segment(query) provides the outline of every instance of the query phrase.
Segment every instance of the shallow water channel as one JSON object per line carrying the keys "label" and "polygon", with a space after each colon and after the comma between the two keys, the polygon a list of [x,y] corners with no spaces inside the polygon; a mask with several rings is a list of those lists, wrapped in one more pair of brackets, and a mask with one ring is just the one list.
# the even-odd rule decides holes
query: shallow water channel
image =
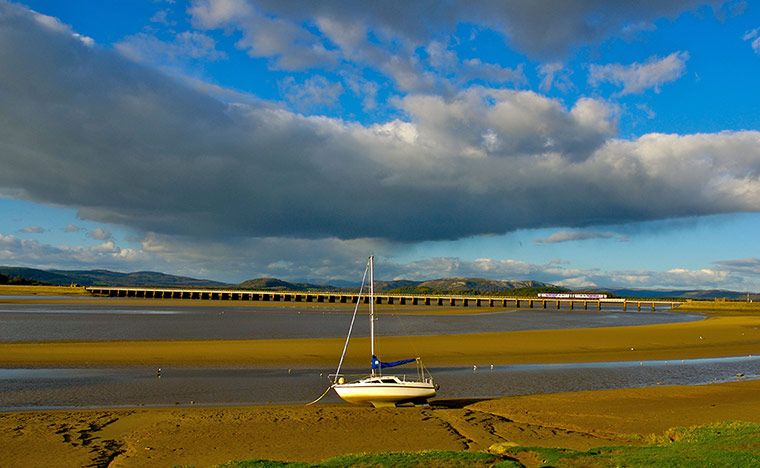
{"label": "shallow water channel", "polygon": [[[201,368],[162,368],[159,379],[155,368],[124,368],[26,369],[0,369],[0,411],[16,411],[34,409],[164,406],[276,404],[280,403],[301,404],[314,400],[329,386],[327,375],[335,369],[264,369],[213,367]],[[471,367],[430,369],[440,387],[438,399],[472,399],[524,394],[561,392],[679,384],[703,384],[741,379],[756,379],[760,377],[760,358],[746,356],[735,358],[609,363],[533,365],[487,366],[475,370]],[[331,391],[322,401],[328,403],[341,401]]]}
{"label": "shallow water channel", "polygon": [[[343,337],[347,333],[353,309],[349,307],[297,306],[195,306],[152,305],[146,306],[98,304],[72,305],[61,304],[5,303],[0,302],[0,342],[29,341],[191,340],[285,338],[312,338]],[[701,316],[671,312],[667,309],[652,311],[623,310],[616,304],[602,310],[534,309],[512,309],[496,311],[469,309],[467,314],[432,314],[434,307],[419,308],[421,314],[413,314],[414,308],[405,306],[403,314],[387,308],[377,316],[376,333],[380,336],[429,335],[485,332],[640,325],[701,320]],[[367,310],[360,310],[354,330],[354,336],[368,336]]]}
{"label": "shallow water channel", "polygon": [[[121,367],[112,368],[0,369],[0,412],[32,409],[69,408],[305,403],[317,398],[330,385],[327,376],[336,369],[267,369],[239,367],[163,367],[159,378],[155,367]],[[96,304],[72,305],[23,303],[17,304],[0,303],[0,341],[126,340],[234,339],[344,337],[348,328],[352,309],[303,306],[284,307],[198,306],[141,306]],[[621,363],[491,366],[431,369],[440,387],[438,397],[444,399],[488,398],[509,395],[632,387],[662,384],[703,384],[713,382],[760,376],[760,358],[741,357],[726,359]],[[700,320],[699,316],[671,312],[666,310],[636,312],[613,307],[605,310],[525,309],[452,315],[418,314],[388,312],[378,316],[377,331],[379,336],[419,335],[637,325]],[[353,336],[366,336],[369,330],[364,312],[357,320]],[[330,392],[323,402],[341,401]]]}

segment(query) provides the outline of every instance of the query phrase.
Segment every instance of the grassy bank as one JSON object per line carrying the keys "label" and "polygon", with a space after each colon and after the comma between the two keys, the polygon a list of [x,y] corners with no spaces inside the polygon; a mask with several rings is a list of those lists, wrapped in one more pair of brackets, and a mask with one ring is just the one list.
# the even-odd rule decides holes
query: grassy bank
{"label": "grassy bank", "polygon": [[19,285],[0,285],[0,297],[3,296],[90,296],[90,294],[84,287],[58,286]]}
{"label": "grassy bank", "polygon": [[739,315],[756,314],[760,315],[760,302],[706,301],[694,301],[690,302],[685,302],[676,309],[681,312],[696,313],[700,313],[714,315]]}
{"label": "grassy bank", "polygon": [[644,446],[601,447],[585,451],[566,449],[517,446],[511,443],[494,444],[487,452],[467,452],[431,451],[416,453],[390,453],[347,455],[330,458],[316,464],[279,462],[268,460],[253,460],[230,462],[215,466],[218,468],[355,468],[425,467],[456,468],[460,467],[517,468],[548,467],[565,468],[586,467],[590,468],[643,467],[668,467],[697,468],[721,466],[760,466],[760,424],[745,422],[723,422],[702,426],[672,429],[659,436],[651,436]]}

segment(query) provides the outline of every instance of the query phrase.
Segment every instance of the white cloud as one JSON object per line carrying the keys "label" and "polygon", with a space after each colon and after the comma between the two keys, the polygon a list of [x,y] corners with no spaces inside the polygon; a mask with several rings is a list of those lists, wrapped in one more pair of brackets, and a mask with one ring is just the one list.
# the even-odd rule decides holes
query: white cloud
{"label": "white cloud", "polygon": [[87,236],[97,240],[110,240],[113,236],[111,232],[105,229],[101,228],[96,228],[86,233]]}
{"label": "white cloud", "polygon": [[157,11],[150,19],[150,22],[162,24],[166,26],[174,26],[177,24],[176,21],[170,19],[171,14],[171,10],[167,9]]}
{"label": "white cloud", "polygon": [[585,230],[581,231],[559,231],[554,233],[547,238],[541,239],[533,239],[533,242],[546,244],[553,243],[558,243],[572,241],[579,241],[593,239],[613,239],[622,242],[626,242],[630,241],[630,237],[609,232],[588,231]]}
{"label": "white cloud", "polygon": [[[392,79],[397,90],[404,92],[445,92],[474,80],[483,80],[491,85],[508,85],[519,87],[528,82],[521,67],[509,68],[496,63],[485,63],[478,58],[460,59],[444,37],[454,37],[458,24],[474,25],[473,32],[482,29],[499,35],[512,47],[538,58],[560,58],[579,45],[597,42],[611,36],[631,36],[631,24],[651,24],[656,19],[673,17],[704,4],[721,4],[723,0],[681,0],[639,3],[635,6],[624,3],[595,0],[580,2],[468,2],[458,1],[447,3],[446,9],[429,0],[410,2],[306,2],[298,3],[263,0],[196,0],[188,10],[195,27],[237,32],[242,36],[236,45],[252,57],[268,59],[271,68],[280,70],[331,69],[351,64],[357,72],[366,67],[384,74]],[[555,79],[545,73],[544,88],[554,82],[558,89],[572,87],[566,74],[558,74]]]}
{"label": "white cloud", "polygon": [[[760,132],[751,131],[688,135],[649,134],[633,140],[616,139],[616,108],[606,102],[585,97],[568,109],[559,101],[531,92],[474,86],[446,97],[411,93],[397,101],[406,118],[369,126],[323,117],[306,117],[259,102],[226,103],[116,55],[59,40],[61,33],[38,30],[23,17],[1,17],[0,49],[8,65],[0,69],[0,90],[6,90],[0,109],[5,115],[24,114],[24,119],[2,120],[3,149],[0,153],[0,185],[4,192],[78,209],[82,219],[127,226],[135,231],[209,238],[267,237],[272,236],[355,239],[377,237],[398,241],[454,239],[551,225],[572,228],[677,217],[760,210]],[[55,101],[40,90],[55,90]]]}
{"label": "white cloud", "polygon": [[63,33],[68,35],[78,40],[83,44],[91,48],[95,43],[93,39],[87,36],[82,35],[72,30],[70,26],[63,23],[57,18],[35,12],[32,12],[34,20],[40,24],[52,31]]}
{"label": "white cloud", "polygon": [[83,230],[87,230],[84,228],[82,228],[70,223],[66,225],[67,226],[63,228],[64,232],[75,232]]}
{"label": "white cloud", "polygon": [[[457,1],[447,3],[446,8],[431,0],[408,2],[306,2],[296,3],[273,0],[196,0],[188,10],[196,26],[206,28],[237,28],[245,35],[241,45],[259,56],[281,57],[289,53],[300,56],[305,52],[297,47],[305,32],[304,23],[314,26],[329,37],[332,44],[319,43],[324,49],[335,44],[344,56],[353,57],[377,54],[377,50],[365,39],[370,30],[377,43],[399,45],[409,51],[436,41],[435,32],[442,31],[453,32],[458,23],[475,25],[498,33],[518,49],[534,57],[560,57],[579,45],[597,42],[611,36],[630,36],[632,29],[650,28],[653,21],[660,18],[672,18],[705,4],[719,6],[724,0],[675,0],[664,2],[640,2],[636,4],[598,0],[578,2],[517,2],[485,1],[479,2]],[[284,33],[271,39],[264,33],[276,29],[278,25]]]}
{"label": "white cloud", "polygon": [[[760,210],[760,132],[750,131],[687,135],[648,134],[634,139],[616,138],[616,107],[605,101],[586,98],[569,105],[533,92],[476,86],[439,95],[411,92],[397,100],[402,116],[369,126],[323,117],[307,117],[231,93],[223,100],[137,64],[107,50],[95,51],[70,38],[70,32],[43,27],[16,7],[0,4],[0,10],[15,15],[0,15],[0,50],[7,66],[0,68],[0,115],[21,115],[25,118],[1,121],[0,189],[15,196],[79,209],[81,219],[121,225],[146,234],[141,251],[121,249],[106,235],[99,246],[88,249],[58,248],[16,240],[7,244],[23,254],[5,257],[37,262],[124,261],[179,265],[194,277],[223,261],[246,280],[252,264],[261,265],[254,276],[342,276],[373,247],[389,242],[450,239],[506,232],[522,228],[564,226],[569,229],[634,221]],[[717,284],[736,284],[720,265],[706,272],[598,272],[573,269],[564,264],[533,265],[515,260],[480,260],[438,259],[390,268],[394,275],[438,276],[478,274],[518,274],[543,280],[605,285],[629,277],[638,284],[671,284],[704,278]],[[402,75],[410,73],[409,86],[437,83],[438,76],[410,76],[427,67],[415,62],[414,52],[389,66]],[[215,4],[220,28],[245,3]],[[345,43],[364,41],[360,28],[342,38]],[[371,82],[356,80],[351,92],[371,86]],[[424,33],[419,43],[430,43]]]}
{"label": "white cloud", "polygon": [[27,226],[19,231],[19,232],[26,233],[42,233],[46,232],[46,228],[39,226]]}
{"label": "white cloud", "polygon": [[327,79],[322,76],[317,75],[307,78],[303,83],[297,83],[292,76],[280,81],[279,86],[282,93],[295,109],[306,112],[318,109],[327,109],[339,106],[339,99],[343,92],[343,86],[339,83],[330,83]]}
{"label": "white cloud", "polygon": [[755,276],[760,276],[760,258],[754,257],[748,258],[730,260],[718,261],[714,263],[720,268],[727,270],[737,274]]}
{"label": "white cloud", "polygon": [[276,17],[262,13],[254,3],[234,0],[209,0],[194,2],[189,9],[194,26],[209,29],[224,29],[233,28],[239,30],[243,35],[235,45],[255,58],[262,57],[273,58],[272,66],[277,69],[298,70],[335,63],[336,55],[320,38],[296,22],[284,17]]}
{"label": "white cloud", "polygon": [[745,33],[742,39],[750,42],[752,48],[756,54],[760,55],[760,27],[752,30]]}
{"label": "white cloud", "polygon": [[[121,271],[149,270],[236,283],[257,277],[275,277],[287,280],[308,281],[319,283],[359,282],[368,251],[376,253],[376,272],[380,280],[400,279],[423,280],[451,277],[473,277],[506,280],[535,280],[570,287],[615,287],[681,289],[707,288],[760,291],[760,280],[746,279],[760,276],[759,261],[753,258],[715,262],[715,267],[696,269],[674,268],[666,271],[648,270],[608,270],[574,268],[568,261],[554,260],[545,264],[536,264],[516,259],[481,258],[470,260],[454,257],[440,257],[399,263],[388,253],[396,251],[396,246],[380,239],[361,239],[346,241],[333,238],[311,240],[305,239],[265,238],[212,241],[176,236],[149,234],[143,239],[140,249],[121,249],[110,240],[92,247],[55,246],[0,233],[0,264],[32,266],[38,268],[79,269],[103,268]],[[219,271],[219,264],[225,265],[224,273]]]}
{"label": "white cloud", "polygon": [[569,77],[571,71],[564,68],[562,64],[558,62],[554,62],[550,63],[542,64],[538,66],[538,72],[542,79],[539,85],[539,90],[545,93],[547,93],[555,88],[562,92],[567,92],[575,88]]}
{"label": "white cloud", "polygon": [[216,41],[211,37],[199,32],[191,31],[187,31],[175,34],[170,42],[166,42],[153,35],[142,32],[125,38],[114,46],[118,51],[132,60],[160,65],[165,65],[166,62],[174,62],[181,59],[203,59],[209,61],[221,60],[227,58],[226,53],[216,50]]}
{"label": "white cloud", "polygon": [[663,58],[652,57],[644,64],[634,63],[630,65],[615,64],[601,65],[591,64],[590,69],[589,83],[596,86],[604,82],[609,82],[623,87],[619,94],[623,95],[630,94],[638,94],[651,89],[658,93],[662,85],[676,80],[682,76],[686,69],[686,62],[689,58],[689,52],[675,52]]}
{"label": "white cloud", "polygon": [[7,265],[19,265],[45,269],[79,269],[102,268],[133,271],[143,269],[151,259],[141,252],[130,249],[121,249],[110,242],[103,243],[89,248],[78,246],[54,246],[34,240],[21,239],[14,236],[0,233],[0,263]]}

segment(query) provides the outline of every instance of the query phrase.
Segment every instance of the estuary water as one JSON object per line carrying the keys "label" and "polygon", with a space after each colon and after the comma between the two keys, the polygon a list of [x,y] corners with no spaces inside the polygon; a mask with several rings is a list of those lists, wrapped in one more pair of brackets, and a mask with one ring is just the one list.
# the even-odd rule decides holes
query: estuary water
{"label": "estuary water", "polygon": [[[3,303],[0,296],[0,342],[45,341],[180,340],[207,340],[309,338],[342,337],[347,333],[353,309],[346,307],[333,307],[300,305],[271,307],[263,306],[206,305],[200,306],[154,305],[143,306],[100,304],[96,303],[80,305],[25,303]],[[432,315],[434,308],[419,309],[427,313],[413,314],[413,308],[405,307],[403,314],[384,307],[385,312],[377,315],[376,333],[380,336],[406,336],[529,330],[641,325],[701,320],[701,316],[661,310],[624,311],[618,306],[609,310],[520,309],[491,312],[484,308],[482,313]],[[368,336],[369,328],[366,310],[360,309],[353,336]]]}
{"label": "estuary water", "polygon": [[[160,379],[155,368],[123,368],[25,369],[0,369],[0,411],[87,408],[124,408],[162,406],[197,406],[275,404],[304,404],[318,398],[329,386],[328,374],[336,369],[267,369],[215,367],[195,368],[162,368]],[[666,385],[694,385],[760,378],[760,358],[746,356],[737,358],[604,363],[494,366],[479,367],[476,371],[471,367],[430,369],[440,387],[437,399],[476,399],[525,394],[563,392]],[[333,403],[342,401],[330,391],[322,402]]]}
{"label": "estuary water", "polygon": [[[162,368],[159,379],[156,368],[150,367],[104,368],[0,369],[0,411],[74,408],[305,403],[317,398],[329,385],[328,376],[336,369],[268,369],[241,367],[190,367]],[[108,304],[94,302],[81,305],[25,303],[3,303],[0,296],[0,342],[80,340],[154,340],[292,338],[345,337],[353,308],[303,305],[270,307],[264,306],[207,305],[201,306]],[[663,384],[698,384],[742,378],[759,378],[760,359],[743,357],[731,359],[627,363],[529,365],[431,369],[441,388],[437,397],[445,399],[489,398],[508,395],[630,387]],[[429,306],[420,314],[387,310],[378,316],[376,331],[379,336],[421,335],[638,325],[701,320],[701,316],[677,313],[668,310],[624,311],[615,306],[602,310],[519,309],[457,315],[433,315]],[[360,310],[353,336],[366,336],[369,328],[366,311]],[[323,401],[338,402],[338,398],[331,392]]]}

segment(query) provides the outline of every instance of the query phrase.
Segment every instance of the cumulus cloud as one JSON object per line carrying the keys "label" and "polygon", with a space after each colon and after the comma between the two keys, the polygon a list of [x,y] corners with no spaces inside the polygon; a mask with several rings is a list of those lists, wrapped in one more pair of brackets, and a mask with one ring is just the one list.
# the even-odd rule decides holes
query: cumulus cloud
{"label": "cumulus cloud", "polygon": [[760,55],[760,28],[756,28],[752,30],[745,33],[742,39],[750,42],[752,48],[756,54]]}
{"label": "cumulus cloud", "polygon": [[542,92],[547,93],[554,88],[558,89],[559,91],[566,92],[574,88],[574,87],[569,77],[570,71],[565,69],[561,63],[557,62],[553,62],[549,63],[538,65],[538,72],[542,79],[539,85],[539,88]]}
{"label": "cumulus cloud", "polygon": [[111,232],[105,229],[101,228],[96,228],[86,233],[87,236],[97,240],[101,240],[106,241],[111,240],[113,236]]}
{"label": "cumulus cloud", "polygon": [[630,237],[609,232],[585,231],[559,231],[554,233],[547,238],[539,239],[541,238],[533,239],[533,242],[538,243],[545,243],[545,244],[566,242],[571,241],[579,241],[593,239],[614,239],[621,242],[626,242],[630,241]]}
{"label": "cumulus cloud", "polygon": [[718,267],[738,274],[756,276],[760,276],[760,258],[752,257],[751,258],[747,258],[731,260],[727,260],[714,262]]}
{"label": "cumulus cloud", "polygon": [[0,263],[7,265],[34,265],[38,268],[60,269],[91,268],[132,269],[133,271],[155,261],[139,251],[131,249],[121,249],[111,242],[107,242],[92,247],[70,246],[54,246],[34,240],[21,239],[13,235],[5,235],[0,232]]}
{"label": "cumulus cloud", "polygon": [[83,230],[87,230],[85,228],[79,227],[73,224],[69,223],[66,227],[63,228],[64,232],[75,232]]}
{"label": "cumulus cloud", "polygon": [[46,232],[46,228],[39,226],[27,226],[19,231],[19,232],[26,233],[42,233]]}
{"label": "cumulus cloud", "polygon": [[0,9],[14,13],[0,15],[0,165],[0,187],[26,198],[78,208],[80,218],[163,235],[224,239],[267,237],[360,239],[379,238],[402,242],[459,238],[534,227],[565,226],[570,228],[687,216],[760,210],[760,131],[686,135],[649,134],[633,140],[616,139],[615,108],[603,101],[585,98],[567,108],[559,101],[535,93],[475,86],[446,97],[411,93],[397,101],[406,119],[370,126],[323,117],[308,117],[259,103],[225,103],[112,52],[88,48],[72,35],[41,26],[19,8],[0,3]]}
{"label": "cumulus cloud", "polygon": [[[286,2],[267,0],[195,0],[188,11],[195,28],[239,33],[240,38],[235,45],[253,57],[267,59],[271,69],[297,71],[319,68],[331,70],[351,64],[354,74],[361,76],[364,68],[389,76],[398,92],[446,93],[463,84],[478,80],[494,85],[519,87],[528,82],[520,66],[512,68],[474,58],[461,59],[452,49],[446,36],[455,37],[459,25],[471,27],[476,35],[481,29],[500,36],[508,46],[539,59],[561,59],[580,46],[597,43],[611,36],[628,37],[633,25],[651,24],[656,19],[673,17],[703,5],[720,5],[724,1],[679,0],[638,2],[634,4],[596,0],[569,2],[553,0],[526,3],[517,1],[448,2],[445,9],[434,1],[338,2]],[[570,86],[564,75],[558,75],[555,84],[562,87]],[[551,75],[545,75],[545,86],[551,81]]]}
{"label": "cumulus cloud", "polygon": [[[143,238],[139,249],[122,249],[110,240],[92,247],[70,246],[54,246],[37,241],[0,234],[0,265],[34,265],[40,268],[75,269],[103,268],[124,271],[155,269],[175,274],[208,278],[235,283],[258,277],[278,277],[286,280],[307,281],[323,284],[358,284],[365,264],[367,251],[376,251],[376,272],[380,280],[400,279],[425,280],[449,277],[476,277],[507,280],[536,280],[559,285],[578,288],[631,287],[677,289],[713,288],[758,291],[760,282],[746,279],[760,275],[760,260],[753,258],[715,262],[715,268],[693,269],[677,268],[665,271],[639,270],[608,270],[575,268],[568,261],[554,260],[545,264],[537,264],[515,259],[500,259],[484,258],[469,260],[456,257],[438,257],[401,263],[385,253],[397,250],[392,244],[380,239],[358,239],[354,240],[265,238],[210,241],[178,236],[148,234]],[[218,264],[221,260],[225,266],[225,276],[219,276]]]}
{"label": "cumulus cloud", "polygon": [[175,35],[170,41],[164,41],[153,35],[142,32],[125,38],[114,46],[118,51],[133,60],[157,64],[162,64],[186,58],[193,59],[203,59],[209,61],[221,60],[226,58],[226,53],[216,50],[216,40],[202,33],[194,31],[185,31]]}
{"label": "cumulus cloud", "polygon": [[213,1],[195,1],[189,10],[195,26],[207,29],[216,29],[235,28],[242,32],[242,36],[235,45],[245,51],[252,57],[264,57],[273,58],[273,67],[286,70],[300,70],[328,63],[335,63],[336,57],[335,52],[327,48],[323,42],[305,27],[287,18],[275,17],[260,10],[255,4],[237,0],[227,0]]}
{"label": "cumulus cloud", "polygon": [[686,62],[689,58],[689,52],[675,52],[663,58],[652,57],[644,64],[635,63],[628,65],[615,64],[601,65],[591,64],[589,82],[595,86],[606,81],[623,87],[619,94],[637,94],[653,88],[658,94],[663,84],[674,81],[681,77],[686,69]]}
{"label": "cumulus cloud", "polygon": [[[93,39],[87,36],[82,35],[72,30],[70,26],[63,23],[57,18],[42,14],[32,11],[32,18],[39,24],[52,31],[65,34],[80,41],[83,44],[90,47],[94,45],[95,43]],[[6,12],[12,15],[18,13],[12,10]]]}
{"label": "cumulus cloud", "polygon": [[288,101],[290,101],[294,108],[302,111],[318,109],[332,108],[338,105],[340,96],[343,92],[343,86],[339,83],[331,83],[324,77],[318,75],[310,77],[301,83],[297,83],[295,79],[291,76],[286,78],[279,83],[282,92]]}
{"label": "cumulus cloud", "polygon": [[[235,27],[243,33],[239,46],[258,56],[282,57],[291,54],[296,62],[314,62],[305,58],[322,53],[336,44],[343,54],[372,53],[366,34],[372,29],[375,41],[401,44],[408,49],[425,46],[435,40],[434,31],[453,31],[458,23],[474,24],[496,31],[521,50],[535,57],[550,58],[562,57],[573,47],[599,41],[614,35],[629,35],[632,27],[639,24],[638,30],[649,28],[655,19],[673,17],[703,5],[719,6],[725,1],[681,0],[658,1],[654,0],[639,1],[635,4],[597,0],[574,2],[555,0],[529,2],[492,0],[473,3],[464,1],[448,2],[445,9],[432,0],[416,1],[363,2],[341,1],[325,3],[313,2],[283,2],[275,0],[195,0],[189,11],[197,27],[210,28]],[[330,43],[317,41],[311,50],[303,46],[305,36],[310,34],[306,25],[315,26],[330,38]],[[265,32],[278,29],[284,33],[268,36]]]}

